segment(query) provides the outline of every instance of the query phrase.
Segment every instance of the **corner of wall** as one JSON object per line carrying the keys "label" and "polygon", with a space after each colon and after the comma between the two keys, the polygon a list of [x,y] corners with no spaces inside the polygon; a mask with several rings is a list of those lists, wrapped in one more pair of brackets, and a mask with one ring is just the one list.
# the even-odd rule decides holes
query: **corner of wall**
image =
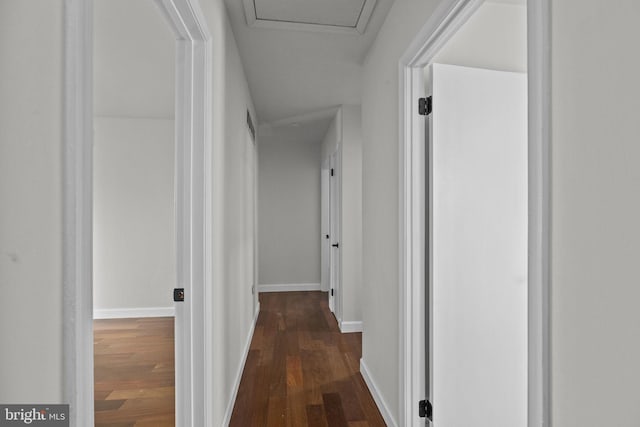
{"label": "corner of wall", "polygon": [[390,427],[397,427],[398,425],[389,408],[388,404],[382,396],[382,392],[375,380],[363,357],[360,360],[360,372],[375,402],[378,407],[385,422]]}

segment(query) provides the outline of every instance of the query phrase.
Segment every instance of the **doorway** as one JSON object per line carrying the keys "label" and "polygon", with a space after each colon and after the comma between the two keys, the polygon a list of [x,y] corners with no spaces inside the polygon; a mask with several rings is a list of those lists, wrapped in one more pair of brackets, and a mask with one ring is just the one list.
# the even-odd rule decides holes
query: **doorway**
{"label": "doorway", "polygon": [[121,423],[155,423],[162,425],[175,425],[175,361],[173,288],[177,288],[175,170],[175,68],[176,58],[174,33],[152,0],[94,0],[94,67],[93,90],[94,95],[93,194],[94,407],[96,425],[106,426]]}
{"label": "doorway", "polygon": [[[211,40],[202,12],[191,0],[163,0],[155,2],[171,27],[177,41],[175,59],[177,88],[176,92],[175,133],[176,264],[177,282],[184,291],[184,302],[175,305],[175,356],[177,371],[175,377],[175,421],[178,426],[204,425],[206,419],[205,390],[212,388],[204,375],[208,353],[209,324],[205,322],[204,288],[211,285],[204,250],[211,247],[210,206],[206,203],[210,185],[211,167],[204,154],[210,144],[212,115],[210,82],[212,72],[210,64]],[[70,403],[70,425],[89,426],[94,424],[92,296],[92,195],[93,156],[92,47],[93,34],[92,1],[71,1],[64,10],[67,24],[65,58],[66,62],[65,109],[66,126],[65,133],[64,278],[65,294],[64,326],[65,368],[65,400]]]}
{"label": "doorway", "polygon": [[[526,236],[526,247],[519,265],[525,267],[524,283],[521,273],[517,279],[521,300],[516,317],[526,313],[524,324],[518,321],[520,357],[519,380],[526,387],[518,396],[518,421],[507,425],[541,425],[548,415],[547,366],[548,338],[545,316],[546,310],[545,283],[546,256],[544,243],[549,238],[544,220],[548,194],[543,186],[546,161],[544,147],[548,143],[539,129],[544,129],[544,113],[541,91],[544,87],[547,57],[540,47],[544,39],[544,9],[541,1],[498,1],[452,0],[441,4],[401,59],[403,92],[401,92],[404,151],[401,188],[404,195],[401,206],[403,246],[401,279],[405,286],[401,302],[403,361],[403,417],[405,425],[424,425],[425,417],[433,419],[433,424],[446,427],[453,418],[447,418],[447,405],[445,395],[436,385],[442,370],[437,359],[443,343],[436,338],[443,319],[437,315],[445,303],[442,292],[443,247],[437,244],[444,233],[459,232],[464,228],[459,221],[446,228],[435,218],[438,202],[444,200],[442,182],[438,185],[434,178],[436,156],[431,139],[427,148],[424,143],[426,134],[434,135],[434,118],[447,102],[427,89],[434,84],[433,75],[424,70],[429,64],[440,63],[505,71],[500,56],[512,50],[503,43],[518,42],[521,46],[516,56],[525,63],[524,70],[505,69],[527,73],[526,113],[529,123],[527,141],[523,149],[528,156],[519,171],[526,179],[519,204],[526,212],[526,222],[518,227]],[[516,36],[506,36],[504,27],[497,26],[487,29],[484,36],[473,35],[471,40],[481,44],[467,51],[466,62],[457,62],[456,54],[445,55],[446,45],[458,43],[473,32],[468,31],[489,8],[509,8],[508,13],[517,11],[523,30]],[[449,254],[449,266],[457,265],[458,279],[471,267],[458,258],[459,250],[456,255]],[[450,308],[464,301],[472,293],[460,292],[449,303]],[[472,103],[480,114],[487,105],[477,96]],[[430,104],[433,112],[427,127],[422,115]],[[459,408],[471,403],[467,400],[456,399],[457,413],[469,412]],[[465,251],[474,247],[470,243],[461,246]],[[499,37],[486,44],[487,39],[498,33]],[[459,320],[460,316],[448,316],[449,321]],[[498,215],[489,215],[490,221],[495,221]],[[493,206],[486,199],[481,205]],[[476,260],[483,258],[476,253],[472,258]],[[466,155],[464,149],[455,156]],[[502,425],[492,419],[491,425]],[[489,175],[480,171],[482,179]],[[473,313],[467,309],[463,315]],[[447,327],[456,329],[450,322]],[[438,343],[440,350],[433,348]]]}

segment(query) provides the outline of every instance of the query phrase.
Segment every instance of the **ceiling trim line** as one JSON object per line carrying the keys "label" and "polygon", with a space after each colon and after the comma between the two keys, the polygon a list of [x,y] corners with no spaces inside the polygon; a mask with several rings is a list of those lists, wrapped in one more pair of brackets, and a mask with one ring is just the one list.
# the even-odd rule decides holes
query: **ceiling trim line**
{"label": "ceiling trim line", "polygon": [[321,32],[326,33],[360,35],[364,34],[367,25],[373,12],[377,0],[364,0],[357,22],[355,26],[348,26],[300,22],[258,18],[256,9],[255,0],[243,0],[246,21],[248,26],[255,28],[301,31]]}

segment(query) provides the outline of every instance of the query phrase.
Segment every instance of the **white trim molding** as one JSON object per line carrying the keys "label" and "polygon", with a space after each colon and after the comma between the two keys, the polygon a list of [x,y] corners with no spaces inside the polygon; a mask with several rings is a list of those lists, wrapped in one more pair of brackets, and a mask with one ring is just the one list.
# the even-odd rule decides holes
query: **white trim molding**
{"label": "white trim molding", "polygon": [[71,427],[94,426],[93,318],[92,311],[93,300],[92,285],[92,163],[93,128],[92,67],[93,56],[92,47],[93,31],[92,27],[93,7],[91,0],[65,0],[64,106],[63,213],[63,342],[64,349],[63,384],[64,403],[70,404],[69,422]]}
{"label": "white trim molding", "polygon": [[364,0],[357,22],[355,26],[347,26],[300,22],[269,19],[262,19],[257,17],[256,5],[254,0],[243,0],[243,3],[247,25],[251,27],[280,30],[305,31],[329,33],[346,34],[360,35],[364,33],[375,6],[377,0]]}
{"label": "white trim molding", "polygon": [[[155,0],[156,4],[167,19],[176,37],[176,183],[177,282],[186,292],[185,302],[176,307],[176,426],[181,427],[212,425],[212,416],[210,406],[213,384],[210,355],[212,332],[211,311],[205,304],[211,294],[211,177],[211,148],[212,94],[211,39],[198,0]],[[83,427],[94,425],[93,378],[92,223],[92,153],[93,103],[92,99],[93,23],[92,0],[65,0],[65,74],[63,254],[64,312],[64,399],[70,406],[70,427]]]}
{"label": "white trim molding", "polygon": [[170,317],[175,317],[175,307],[146,307],[144,308],[133,308],[111,309],[94,309],[93,314],[93,319],[111,319],[134,318]]}
{"label": "white trim molding", "polygon": [[393,417],[388,405],[382,396],[379,388],[373,379],[367,366],[364,359],[360,359],[360,372],[384,420],[388,427],[397,427],[398,425],[396,421]]}
{"label": "white trim molding", "polygon": [[[400,228],[399,279],[401,284],[399,331],[400,364],[399,369],[399,421],[402,426],[424,426],[424,419],[417,416],[417,402],[430,393],[428,383],[425,389],[426,368],[423,364],[425,343],[425,290],[429,274],[425,264],[429,250],[423,237],[427,231],[427,208],[424,197],[427,192],[425,152],[425,132],[424,119],[419,116],[417,99],[425,95],[424,69],[447,41],[481,5],[484,0],[443,0],[409,46],[399,62],[400,124],[399,128],[402,147],[400,158],[400,192],[399,208]],[[529,246],[528,250],[529,318],[528,427],[550,427],[550,378],[549,285],[550,227],[549,223],[550,189],[549,183],[550,105],[550,24],[549,0],[527,0],[528,29],[529,135]]]}
{"label": "white trim molding", "polygon": [[243,354],[236,373],[233,385],[231,396],[226,409],[222,426],[228,426],[230,422],[233,411],[246,361],[248,356],[251,344],[260,310],[260,304],[258,303],[254,312],[254,316],[253,321],[244,345]]}
{"label": "white trim molding", "polygon": [[550,0],[527,0],[528,54],[529,144],[528,150],[529,168],[528,182],[529,186],[529,225],[528,294],[529,332],[528,336],[529,360],[528,384],[529,386],[528,427],[551,427],[550,297],[551,223],[550,217],[551,207],[551,156],[550,152],[551,136],[551,25]]}
{"label": "white trim molding", "polygon": [[349,333],[362,332],[363,330],[363,322],[361,321],[344,321],[344,320],[339,322],[339,326],[341,333]]}
{"label": "white trim molding", "polygon": [[309,291],[321,291],[321,283],[299,283],[297,284],[262,284],[258,285],[258,289],[259,293],[272,292],[286,292]]}

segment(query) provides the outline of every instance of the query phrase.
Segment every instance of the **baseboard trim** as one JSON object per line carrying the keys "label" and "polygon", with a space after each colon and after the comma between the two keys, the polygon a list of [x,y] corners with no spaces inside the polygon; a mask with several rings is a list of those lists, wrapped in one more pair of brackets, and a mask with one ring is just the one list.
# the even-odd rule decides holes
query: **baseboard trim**
{"label": "baseboard trim", "polygon": [[391,414],[388,406],[384,400],[377,385],[371,376],[369,370],[366,365],[364,359],[360,359],[360,370],[361,374],[371,393],[374,400],[377,405],[386,424],[390,427],[397,427],[396,421]]}
{"label": "baseboard trim", "polygon": [[347,333],[362,332],[363,328],[363,326],[362,321],[341,321],[339,326],[342,333]]}
{"label": "baseboard trim", "polygon": [[260,304],[258,303],[254,312],[254,317],[243,351],[243,356],[234,383],[231,397],[227,406],[222,426],[228,426],[230,422],[234,407],[243,372],[245,366],[254,332],[260,309]]}
{"label": "baseboard trim", "polygon": [[148,308],[136,308],[114,309],[95,309],[93,312],[93,319],[108,319],[131,318],[163,317],[175,317],[175,307],[150,307]]}
{"label": "baseboard trim", "polygon": [[320,283],[301,283],[299,284],[262,284],[258,285],[258,289],[260,293],[269,292],[282,292],[305,291],[320,291],[321,287]]}

